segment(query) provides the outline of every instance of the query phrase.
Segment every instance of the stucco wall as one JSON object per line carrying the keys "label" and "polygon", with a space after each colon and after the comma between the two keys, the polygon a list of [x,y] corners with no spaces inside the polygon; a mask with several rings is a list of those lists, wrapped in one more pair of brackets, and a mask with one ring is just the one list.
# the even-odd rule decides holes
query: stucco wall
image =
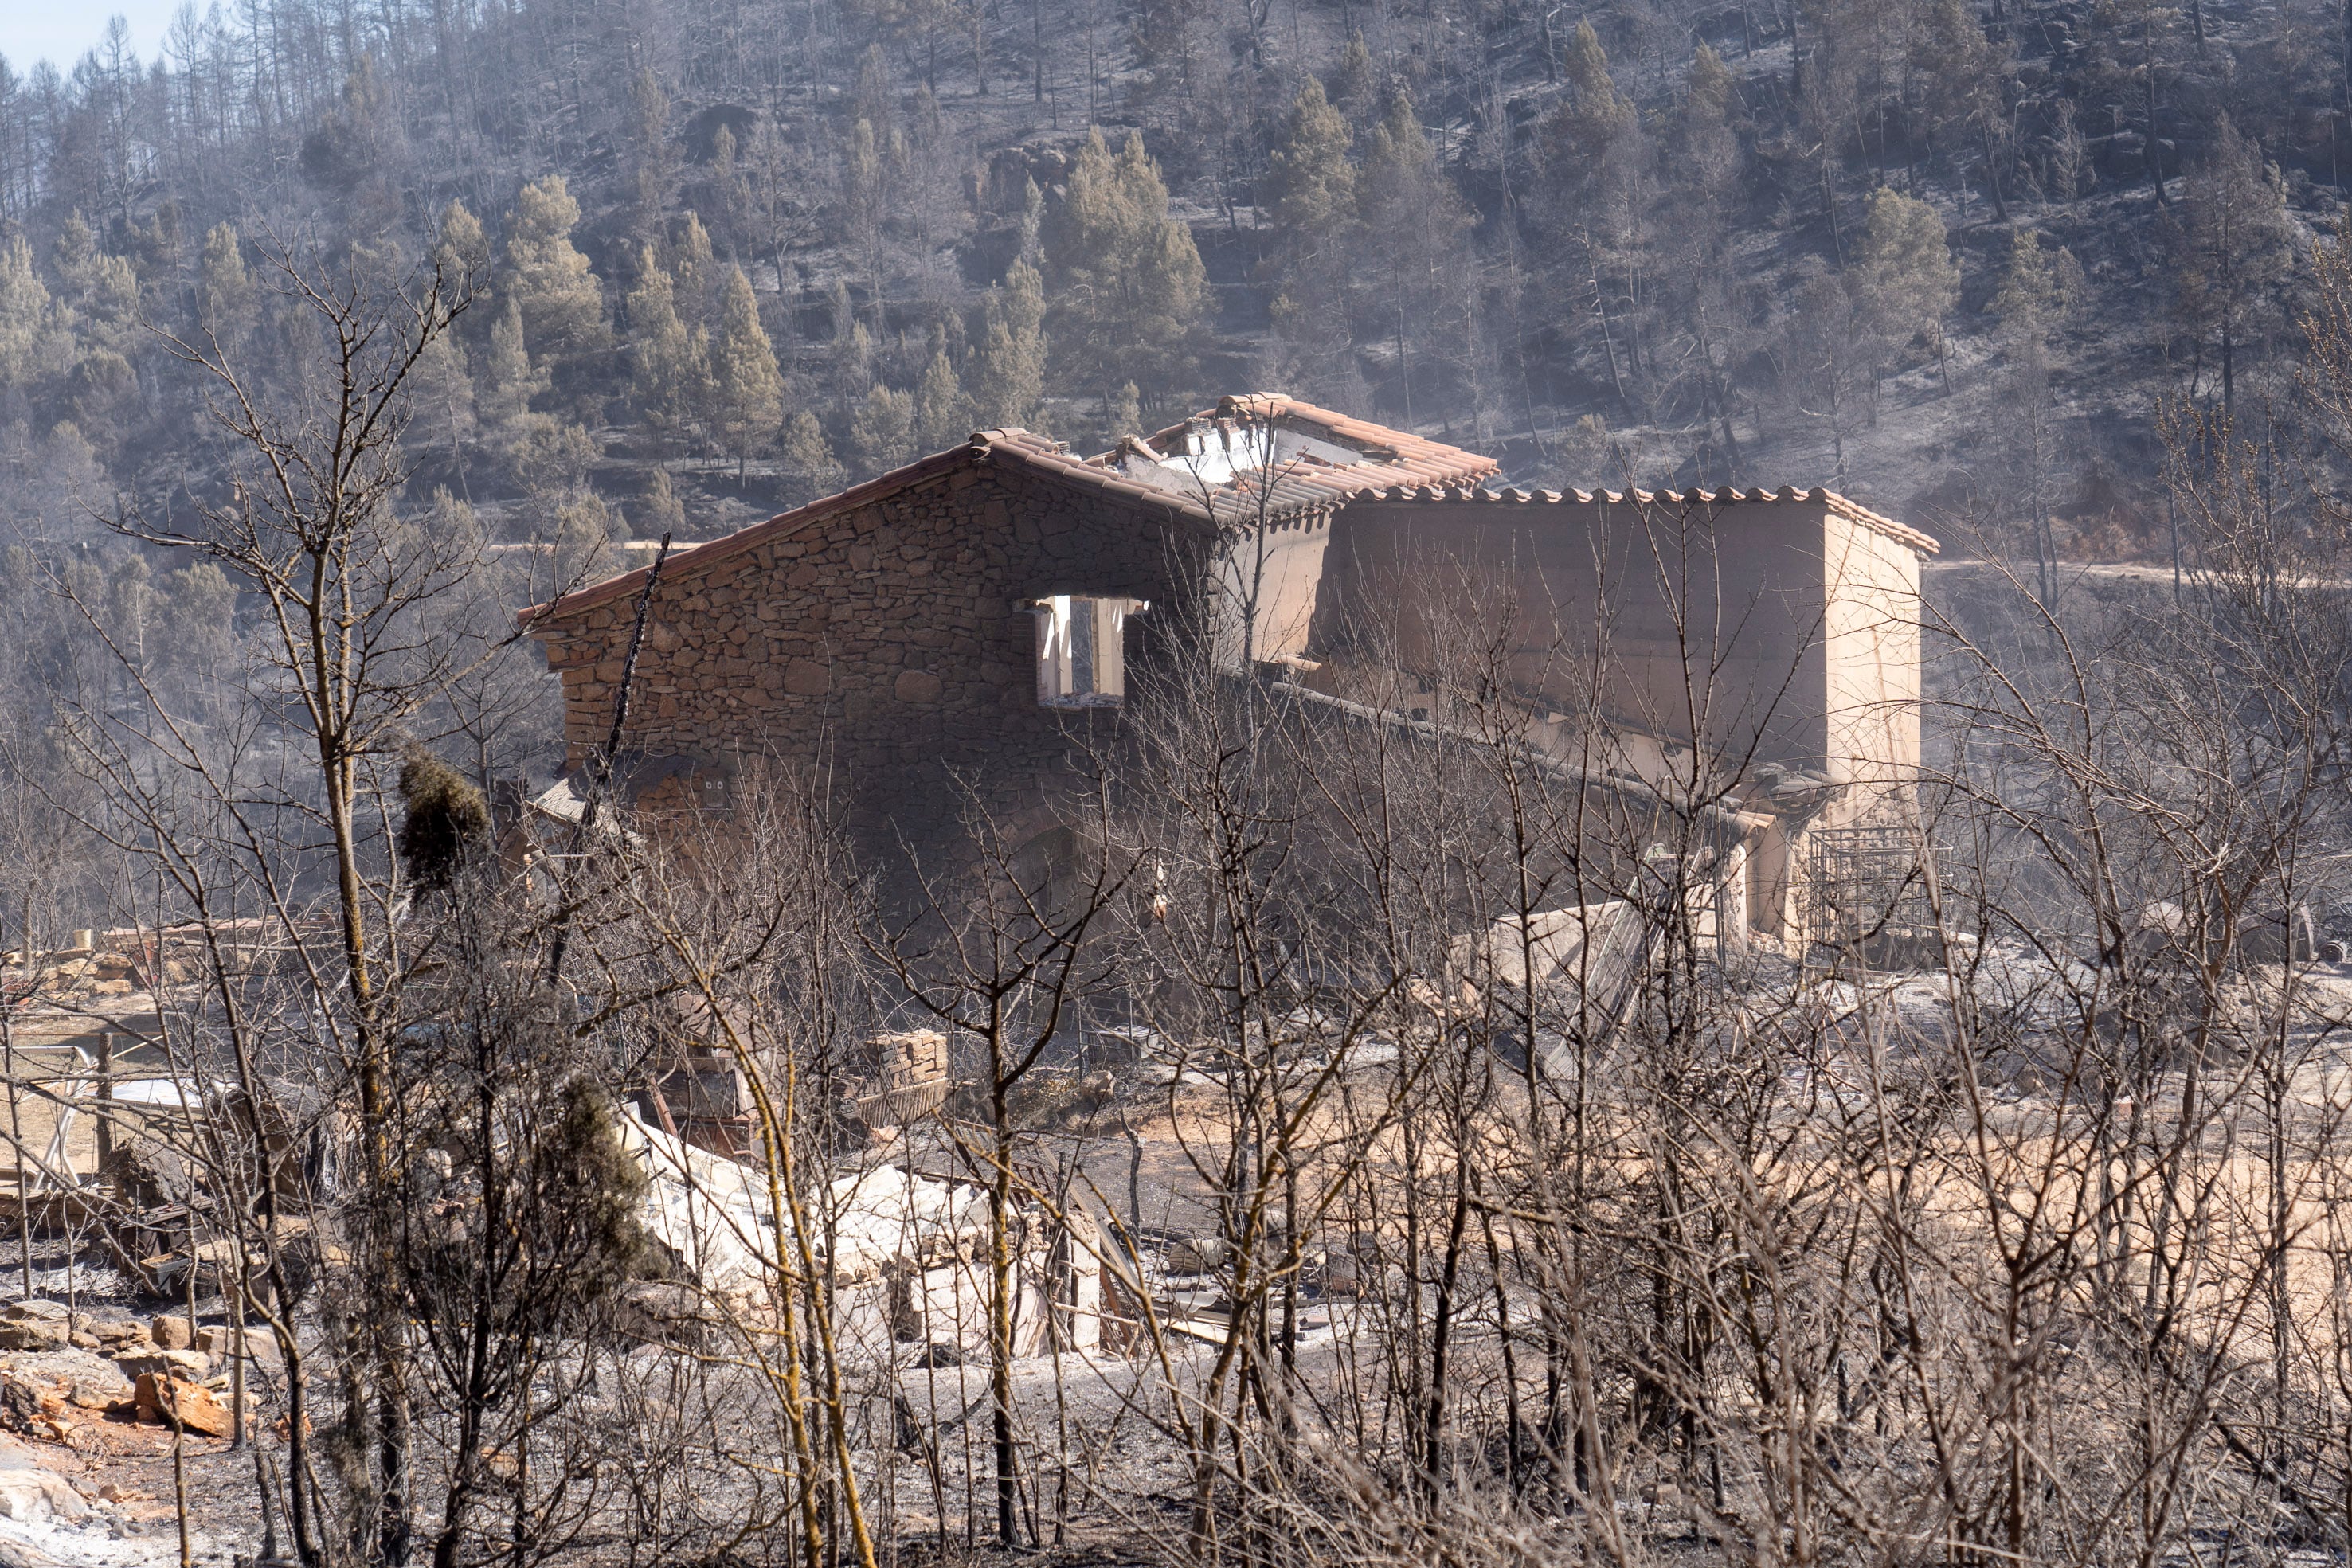
{"label": "stucco wall", "polygon": [[1303,654],[1308,644],[1331,532],[1326,518],[1319,513],[1267,527],[1245,527],[1234,530],[1218,554],[1213,578],[1219,592],[1217,656],[1220,668],[1237,671],[1245,664]]}
{"label": "stucco wall", "polygon": [[1625,725],[1685,741],[1698,734],[1721,751],[1818,768],[1829,750],[1831,632],[1825,617],[1826,509],[1815,503],[1746,502],[1712,512],[1570,501],[1394,502],[1365,499],[1349,506],[1335,523],[1317,646],[1335,653],[1367,629],[1422,667],[1477,656],[1475,628],[1507,613],[1514,684],[1570,715],[1581,714],[1597,684],[1604,711]]}
{"label": "stucco wall", "polygon": [[1831,822],[1858,821],[1873,814],[1882,819],[1909,794],[1895,786],[1916,778],[1919,765],[1922,682],[1918,556],[1905,545],[1859,522],[1832,514],[1826,520],[1825,580],[1829,586],[1826,612],[1826,765],[1830,777],[1850,787],[1826,815]]}

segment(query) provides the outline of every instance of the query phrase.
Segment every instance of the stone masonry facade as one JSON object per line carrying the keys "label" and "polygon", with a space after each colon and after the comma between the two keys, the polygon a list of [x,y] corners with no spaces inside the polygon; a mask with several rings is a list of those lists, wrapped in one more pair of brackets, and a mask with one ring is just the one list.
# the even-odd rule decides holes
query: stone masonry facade
{"label": "stone masonry facade", "polygon": [[[887,479],[670,560],[653,595],[622,747],[623,758],[685,762],[703,777],[726,776],[756,752],[791,767],[830,761],[853,826],[920,831],[951,826],[958,807],[950,770],[981,781],[990,809],[1017,820],[1051,789],[1070,727],[1108,721],[1094,715],[1041,709],[1035,687],[1035,627],[1026,601],[1053,593],[1125,595],[1151,602],[1128,627],[1129,660],[1148,660],[1156,629],[1173,621],[1207,540],[1199,521],[1150,500],[1062,482],[971,446],[917,465],[935,470],[894,486]],[[637,605],[635,578],[542,612],[536,630],[562,684],[569,766],[605,743]]]}

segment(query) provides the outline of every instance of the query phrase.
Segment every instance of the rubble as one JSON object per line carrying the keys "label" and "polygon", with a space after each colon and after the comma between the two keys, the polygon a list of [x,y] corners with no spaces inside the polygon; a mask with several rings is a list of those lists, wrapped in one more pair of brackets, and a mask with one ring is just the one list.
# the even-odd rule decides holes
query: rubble
{"label": "rubble", "polygon": [[[632,1116],[616,1118],[621,1143],[650,1177],[640,1219],[684,1272],[721,1301],[750,1301],[764,1292],[766,1280],[776,1267],[774,1199],[763,1173],[747,1164],[706,1151]],[[932,1180],[897,1166],[883,1166],[831,1182],[821,1200],[834,1241],[831,1261],[837,1281],[854,1285],[877,1280],[896,1259],[911,1258],[927,1263],[968,1251],[985,1230],[985,1197],[977,1186]]]}

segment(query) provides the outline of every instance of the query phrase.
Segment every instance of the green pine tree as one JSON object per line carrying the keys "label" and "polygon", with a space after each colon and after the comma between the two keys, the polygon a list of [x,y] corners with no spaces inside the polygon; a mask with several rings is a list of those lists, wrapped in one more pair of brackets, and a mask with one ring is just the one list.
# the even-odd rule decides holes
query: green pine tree
{"label": "green pine tree", "polygon": [[1709,203],[1728,201],[1738,164],[1738,145],[1728,123],[1738,90],[1730,71],[1709,46],[1701,42],[1687,73],[1678,134],[1683,154],[1683,172],[1697,200]]}
{"label": "green pine tree", "polygon": [[1046,344],[1042,327],[1045,312],[1042,277],[1025,260],[1014,260],[1001,288],[992,291],[985,307],[982,338],[975,357],[972,379],[977,419],[986,428],[1034,428],[1044,385]]}
{"label": "green pine tree", "polygon": [[1409,96],[1401,87],[1392,91],[1382,121],[1369,135],[1359,187],[1365,232],[1374,238],[1352,269],[1361,334],[1374,340],[1386,339],[1395,349],[1398,400],[1410,414],[1414,387],[1439,358],[1423,347],[1427,337],[1459,334],[1475,303],[1468,282],[1473,271],[1465,244],[1471,222],[1470,213],[1441,169]]}
{"label": "green pine tree", "polygon": [[1589,20],[1579,22],[1562,64],[1570,90],[1563,108],[1564,124],[1587,149],[1603,147],[1633,122],[1635,107],[1613,84],[1606,52]]}
{"label": "green pine tree", "polygon": [[634,398],[646,422],[665,443],[677,441],[690,425],[696,412],[709,401],[709,344],[703,333],[688,331],[675,309],[672,282],[649,246],[641,248],[638,282],[628,297]]}
{"label": "green pine tree", "polygon": [[1131,381],[1123,384],[1106,402],[1106,444],[1112,443],[1128,434],[1139,433],[1142,422],[1139,389]]}
{"label": "green pine tree", "polygon": [[1379,89],[1373,63],[1360,33],[1352,31],[1329,83],[1328,99],[1354,127],[1366,129],[1379,107]]}
{"label": "green pine tree", "polygon": [[1949,251],[1946,228],[1940,216],[1927,204],[1883,187],[1872,198],[1859,259],[1860,301],[1868,326],[1888,350],[1921,339],[1935,348],[1940,363],[1944,356],[1943,323],[1958,303],[1960,276]]}
{"label": "green pine tree", "polygon": [[2242,135],[2226,115],[2219,120],[2209,153],[2187,172],[2181,205],[2178,310],[2197,340],[2200,370],[2209,346],[2214,350],[2224,413],[2233,413],[2238,355],[2272,328],[2282,315],[2276,289],[2293,269],[2298,245],[2279,169],[2264,162],[2260,145]]}
{"label": "green pine tree", "polygon": [[934,354],[920,380],[915,394],[915,415],[919,445],[925,451],[941,451],[963,442],[971,431],[971,407],[943,345]]}
{"label": "green pine tree", "polygon": [[604,314],[602,287],[571,237],[581,211],[561,175],[550,175],[523,188],[509,219],[507,292],[518,303],[529,342],[543,362],[553,363],[608,347],[611,334]]}
{"label": "green pine tree", "polygon": [[788,467],[809,479],[820,492],[836,487],[843,475],[824,435],[822,424],[814,413],[805,410],[796,413],[786,425],[781,455]]}
{"label": "green pine tree", "polygon": [[1359,195],[1350,151],[1353,134],[1347,121],[1326,99],[1321,84],[1310,77],[1292,107],[1284,136],[1272,152],[1262,201],[1271,211],[1277,240],[1265,267],[1276,283],[1272,312],[1278,340],[1292,361],[1287,372],[1311,387],[1338,378],[1354,346],[1346,314]]}
{"label": "green pine tree", "polygon": [[1343,117],[1328,102],[1322,85],[1310,77],[1293,105],[1283,138],[1270,154],[1265,189],[1272,216],[1286,245],[1294,249],[1313,247],[1352,219],[1356,204],[1355,170],[1349,157],[1352,136]]}
{"label": "green pine tree", "polygon": [[98,247],[95,235],[78,213],[62,225],[52,256],[63,299],[72,311],[72,325],[86,354],[127,355],[136,347],[140,332],[138,320],[139,291],[135,270],[127,258],[108,255]]}
{"label": "green pine tree", "polygon": [[441,214],[436,243],[436,259],[450,287],[456,287],[461,279],[469,280],[478,291],[485,286],[490,267],[490,242],[485,226],[462,203],[453,200]]}
{"label": "green pine tree", "polygon": [[851,445],[859,462],[869,474],[882,472],[903,465],[914,456],[915,402],[909,393],[877,383],[858,403],[852,421]]}
{"label": "green pine tree", "polygon": [[749,453],[771,441],[782,413],[783,382],[771,343],[761,323],[756,299],[746,275],[738,267],[730,269],[722,291],[718,325],[709,343],[709,402],[711,427],[727,450],[737,457],[740,479]]}
{"label": "green pine tree", "polygon": [[425,346],[413,373],[419,433],[426,437],[446,439],[453,466],[461,463],[463,444],[476,430],[474,391],[462,350],[454,335],[442,332]]}
{"label": "green pine tree", "polygon": [[0,250],[0,388],[27,389],[52,371],[69,349],[58,305],[37,270],[27,241],[20,235],[12,236]]}
{"label": "green pine tree", "polygon": [[2068,248],[2045,253],[2039,231],[2022,228],[2012,233],[2010,256],[1990,308],[2000,324],[2000,336],[2013,344],[2044,345],[2080,296],[2082,287],[2081,268]]}
{"label": "green pine tree", "polygon": [[1093,385],[1117,384],[1140,370],[1147,390],[1171,391],[1190,375],[1192,336],[1205,290],[1205,271],[1187,225],[1169,215],[1167,190],[1139,134],[1131,133],[1120,152],[1114,157],[1097,131],[1091,133],[1071,171],[1048,250],[1058,278],[1056,316],[1067,325],[1054,331],[1076,378]]}
{"label": "green pine tree", "polygon": [[654,538],[664,533],[677,534],[684,530],[686,520],[683,506],[677,496],[667,468],[658,464],[653,466],[645,500],[642,506],[642,535]]}
{"label": "green pine tree", "polygon": [[530,416],[531,401],[547,390],[547,375],[532,364],[518,300],[509,293],[494,321],[475,378],[477,413],[494,439],[504,441],[515,436]]}
{"label": "green pine tree", "polygon": [[224,221],[206,234],[199,263],[197,297],[200,324],[222,344],[232,346],[241,341],[253,324],[257,292],[243,255],[240,236],[234,224]]}
{"label": "green pine tree", "polygon": [[711,240],[698,214],[689,210],[685,215],[684,226],[670,249],[669,270],[673,277],[677,312],[689,328],[707,326],[711,319],[713,299],[723,277],[715,260]]}

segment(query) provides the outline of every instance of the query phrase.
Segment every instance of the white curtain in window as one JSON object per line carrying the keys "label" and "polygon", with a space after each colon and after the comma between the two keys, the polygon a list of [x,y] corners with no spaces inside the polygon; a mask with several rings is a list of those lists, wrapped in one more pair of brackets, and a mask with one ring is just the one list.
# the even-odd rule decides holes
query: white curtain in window
{"label": "white curtain in window", "polygon": [[1127,614],[1145,606],[1133,599],[1063,594],[1034,601],[1032,608],[1037,619],[1037,687],[1040,705],[1051,707],[1116,706],[1124,697],[1123,627]]}

